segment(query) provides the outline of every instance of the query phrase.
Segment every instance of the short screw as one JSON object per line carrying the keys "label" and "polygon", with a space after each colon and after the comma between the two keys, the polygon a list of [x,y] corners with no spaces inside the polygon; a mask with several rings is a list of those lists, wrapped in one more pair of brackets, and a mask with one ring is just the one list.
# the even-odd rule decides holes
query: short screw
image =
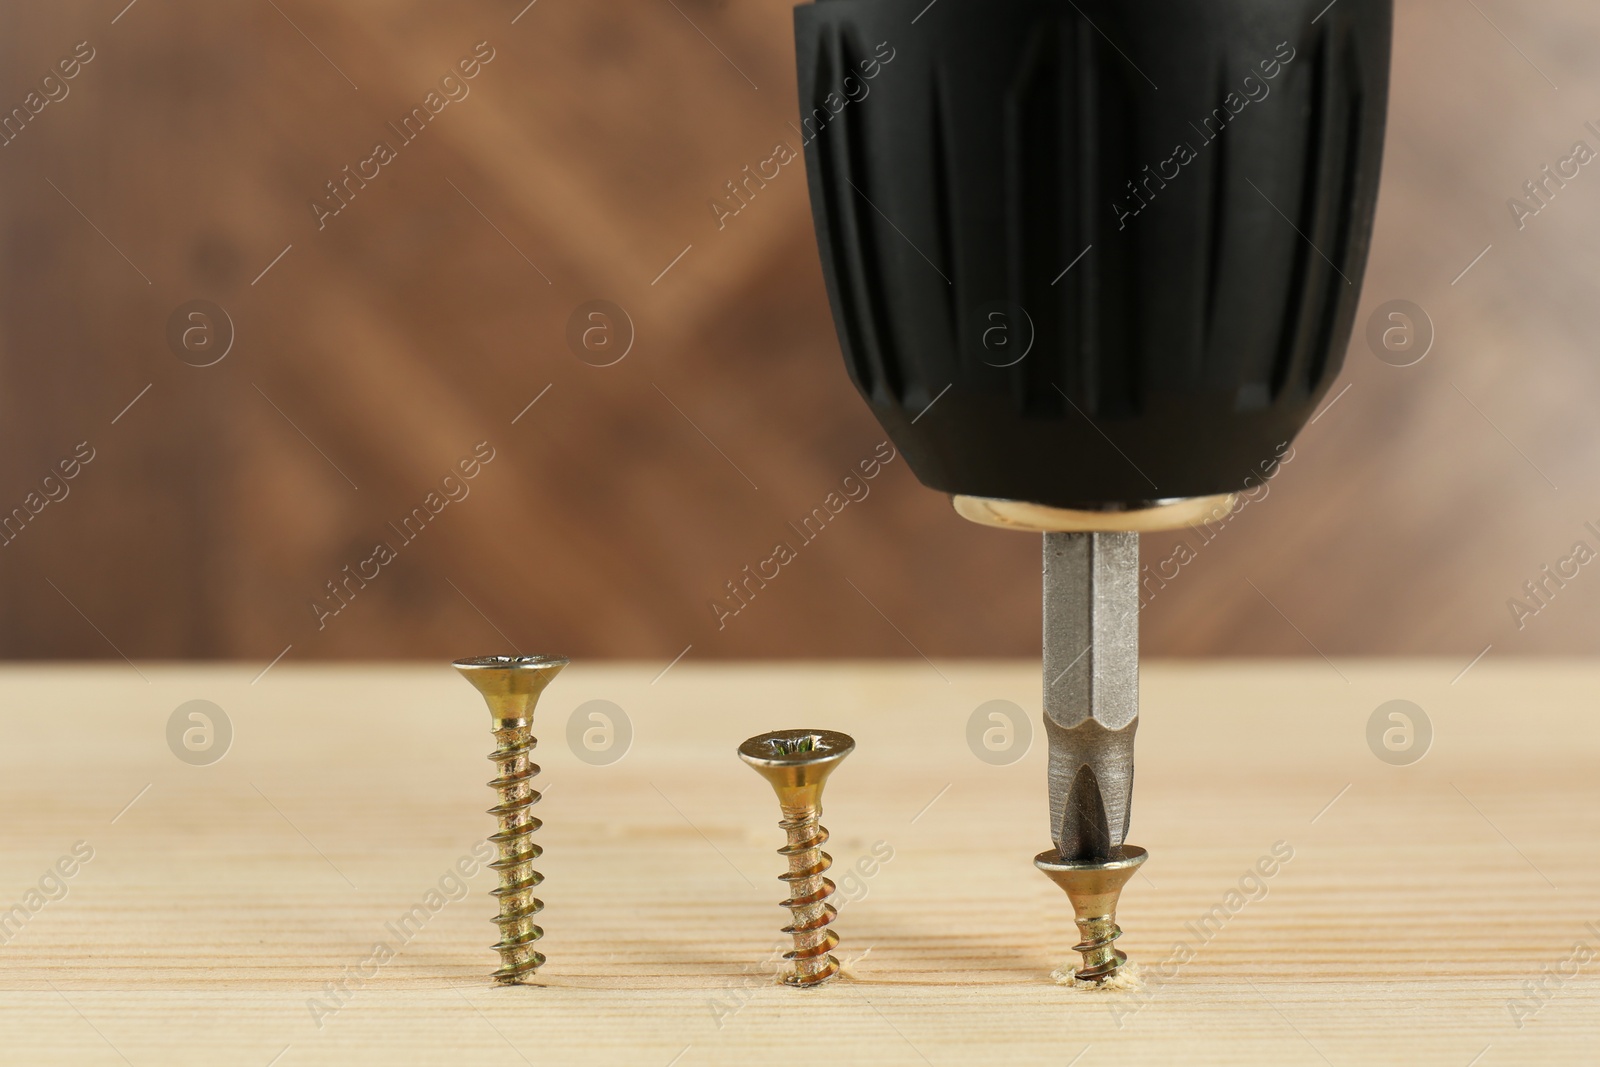
{"label": "short screw", "polygon": [[1057,850],[1051,849],[1039,854],[1034,861],[1036,866],[1066,892],[1074,909],[1081,940],[1073,949],[1082,955],[1083,965],[1073,975],[1080,981],[1102,983],[1116,975],[1128,958],[1113,945],[1123,932],[1114,919],[1121,890],[1149,854],[1141,847],[1123,845],[1107,860],[1063,860]]}
{"label": "short screw", "polygon": [[818,730],[784,730],[749,738],[739,748],[738,755],[765,777],[776,791],[783,817],[778,825],[786,831],[787,844],[777,851],[788,859],[789,871],[779,877],[789,885],[790,897],[780,903],[792,912],[791,923],[782,930],[792,936],[795,949],[783,955],[794,967],[782,980],[790,986],[807,987],[824,983],[839,971],[839,961],[830,954],[840,941],[836,932],[826,929],[838,913],[827,901],[837,887],[824,874],[832,865],[832,858],[820,848],[830,835],[820,824],[822,790],[830,773],[855,748],[853,738],[838,732]]}
{"label": "short screw", "polygon": [[531,892],[544,879],[531,865],[543,852],[530,838],[542,824],[529,810],[542,796],[530,783],[541,769],[528,758],[537,743],[531,731],[534,708],[544,689],[569,660],[560,656],[493,656],[456,660],[453,665],[483,695],[490,710],[497,747],[490,757],[499,772],[489,784],[496,790],[501,801],[488,811],[498,819],[498,831],[487,839],[498,847],[500,857],[488,865],[499,873],[499,886],[491,892],[500,901],[496,922],[502,934],[496,946],[502,965],[492,976],[498,984],[521,984],[531,977],[547,958],[532,947],[544,932],[532,919],[544,906]]}

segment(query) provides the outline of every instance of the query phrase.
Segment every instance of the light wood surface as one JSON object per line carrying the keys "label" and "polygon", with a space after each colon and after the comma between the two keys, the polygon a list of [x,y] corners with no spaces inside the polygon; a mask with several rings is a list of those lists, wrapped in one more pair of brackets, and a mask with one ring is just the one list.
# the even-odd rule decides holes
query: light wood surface
{"label": "light wood surface", "polygon": [[[481,871],[318,1029],[307,1003],[361,962],[489,830],[488,716],[477,695],[446,667],[325,668],[183,667],[8,668],[0,672],[0,809],[5,812],[0,908],[20,900],[80,840],[94,852],[0,949],[0,1061],[33,1064],[735,1064],[1439,1064],[1593,1063],[1600,1022],[1599,960],[1579,966],[1519,1028],[1508,1004],[1582,942],[1600,947],[1600,817],[1594,768],[1600,764],[1600,665],[1481,662],[1453,684],[1460,662],[1311,662],[1154,665],[1146,668],[1133,840],[1152,855],[1123,897],[1124,947],[1149,972],[1277,846],[1294,854],[1152,995],[1084,993],[1050,982],[1073,941],[1065,899],[1029,862],[1046,840],[1042,736],[1010,767],[980,763],[966,743],[968,716],[986,700],[1012,700],[1037,717],[1039,678],[1030,664],[936,663],[762,667],[571,666],[549,689],[539,710],[546,965],[542,988],[492,989],[490,874]],[[825,806],[836,876],[874,850],[893,849],[836,922],[852,977],[811,992],[771,986],[761,971],[781,927],[777,811],[768,787],[733,755],[743,737],[778,725],[843,728],[859,748],[834,776]],[[1416,701],[1433,722],[1432,751],[1411,767],[1380,763],[1365,741],[1369,715],[1392,698]],[[236,730],[230,752],[210,767],[181,764],[164,738],[172,710],[193,698],[215,701]],[[609,767],[582,763],[564,741],[569,715],[588,700],[613,700],[633,722],[632,750]]]}

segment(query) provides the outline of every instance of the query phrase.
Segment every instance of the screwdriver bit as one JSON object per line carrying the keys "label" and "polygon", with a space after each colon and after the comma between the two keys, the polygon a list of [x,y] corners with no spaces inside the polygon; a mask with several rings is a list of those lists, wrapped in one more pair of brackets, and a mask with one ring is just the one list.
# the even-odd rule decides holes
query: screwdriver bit
{"label": "screwdriver bit", "polygon": [[1132,793],[1134,738],[1138,723],[1139,534],[1128,532],[1051,532],[1043,534],[1044,702],[1052,837],[1063,860],[1108,860],[1126,839]]}

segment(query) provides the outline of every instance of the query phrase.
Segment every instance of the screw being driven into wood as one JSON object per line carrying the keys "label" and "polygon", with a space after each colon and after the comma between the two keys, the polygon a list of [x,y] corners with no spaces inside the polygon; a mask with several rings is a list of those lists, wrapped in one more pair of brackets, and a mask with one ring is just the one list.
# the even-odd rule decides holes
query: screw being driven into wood
{"label": "screw being driven into wood", "polygon": [[537,743],[531,731],[534,708],[545,687],[570,660],[560,656],[491,656],[454,661],[454,667],[481,693],[489,707],[497,746],[491,757],[499,774],[489,783],[497,792],[501,801],[488,811],[498,819],[498,830],[488,840],[499,848],[499,858],[488,865],[499,873],[499,885],[491,893],[499,900],[499,913],[495,921],[502,935],[494,948],[500,953],[501,967],[492,974],[497,984],[521,984],[533,976],[546,957],[532,946],[544,933],[532,920],[544,905],[532,892],[544,879],[531,865],[543,852],[530,838],[542,824],[529,810],[542,796],[530,783],[541,769],[528,758]]}
{"label": "screw being driven into wood", "polygon": [[1141,847],[1124,845],[1108,860],[1064,860],[1054,848],[1035,857],[1035,866],[1066,892],[1073,907],[1081,939],[1073,948],[1082,955],[1083,965],[1073,974],[1079,981],[1103,983],[1115,976],[1128,958],[1113,943],[1123,934],[1115,919],[1116,909],[1122,888],[1147,858],[1147,852]]}
{"label": "screw being driven into wood", "polygon": [[822,790],[830,773],[855,748],[853,739],[839,732],[816,730],[784,730],[752,737],[739,746],[738,755],[766,778],[776,792],[783,817],[778,825],[786,831],[787,844],[777,851],[788,859],[790,871],[778,877],[789,885],[790,896],[780,904],[792,912],[791,923],[782,931],[793,936],[794,949],[783,955],[794,967],[782,980],[790,986],[809,987],[824,983],[839,971],[839,961],[829,953],[840,943],[837,933],[827,928],[838,912],[827,900],[836,887],[824,874],[831,866],[832,858],[820,848],[830,835],[820,824]]}

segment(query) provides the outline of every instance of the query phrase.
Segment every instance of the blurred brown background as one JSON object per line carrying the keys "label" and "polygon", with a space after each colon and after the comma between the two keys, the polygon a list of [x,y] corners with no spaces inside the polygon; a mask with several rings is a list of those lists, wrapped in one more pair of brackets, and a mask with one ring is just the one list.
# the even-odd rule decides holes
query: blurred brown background
{"label": "blurred brown background", "polygon": [[[782,141],[797,147],[789,0],[476,0],[449,4],[220,0],[99,0],[65,5],[7,4],[0,40],[0,107],[28,110],[0,151],[0,511],[61,491],[0,550],[0,655],[47,657],[440,657],[513,649],[659,660],[726,657],[1038,655],[1038,541],[967,525],[898,461],[721,630],[709,605],[884,439],[847,383],[825,301],[798,162],[719,228],[708,201]],[[1506,201],[1600,126],[1599,12],[1592,3],[1400,0],[1384,188],[1361,317],[1399,297],[1426,308],[1438,337],[1426,360],[1402,369],[1378,361],[1358,331],[1333,403],[1303,435],[1272,489],[1205,544],[1145,612],[1144,642],[1156,654],[1449,653],[1592,652],[1600,617],[1600,567],[1584,568],[1519,628],[1506,602],[1600,524],[1599,172],[1587,167],[1519,230]],[[566,339],[575,308],[598,298],[624,307],[637,337],[623,360],[605,368],[579,359]],[[224,359],[205,368],[180,361],[166,338],[173,310],[200,298],[225,308],[235,338]],[[494,456],[412,544],[391,530],[485,440]],[[480,41],[490,58],[410,144],[392,131]],[[311,205],[383,139],[397,154],[321,225]],[[335,615],[326,584],[369,559],[380,540],[397,552]],[[83,441],[94,454],[70,482],[42,482]],[[93,54],[70,81],[41,83],[83,41]],[[1179,535],[1147,537],[1146,561],[1168,558]]]}

